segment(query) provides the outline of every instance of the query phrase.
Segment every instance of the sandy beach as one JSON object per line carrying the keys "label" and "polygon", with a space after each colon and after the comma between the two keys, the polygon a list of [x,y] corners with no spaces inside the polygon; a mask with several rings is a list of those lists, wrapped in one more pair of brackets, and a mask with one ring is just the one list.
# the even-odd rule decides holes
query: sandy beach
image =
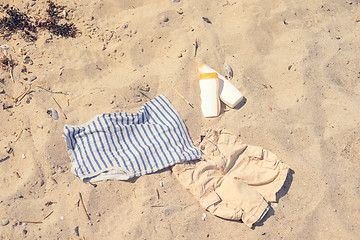
{"label": "sandy beach", "polygon": [[[75,37],[61,37],[46,29],[38,28],[36,41],[25,39],[20,31],[0,37],[0,44],[11,47],[5,52],[15,64],[11,68],[2,65],[0,72],[0,240],[15,239],[270,239],[358,239],[360,235],[360,46],[360,1],[303,1],[285,0],[257,1],[226,0],[222,1],[120,0],[64,0],[53,3],[63,6],[61,23],[73,23],[78,31]],[[71,171],[71,163],[62,134],[64,125],[78,125],[86,122],[98,114],[123,112],[134,113],[146,102],[163,93],[178,111],[186,125],[193,142],[199,141],[201,133],[208,128],[225,129],[240,136],[244,143],[262,147],[276,154],[291,170],[283,187],[278,194],[280,201],[271,204],[271,208],[263,220],[251,229],[242,222],[221,219],[209,213],[203,218],[204,210],[190,192],[184,189],[175,178],[170,168],[126,181],[103,181],[92,185],[81,181]],[[246,102],[234,109],[222,108],[220,116],[215,118],[203,118],[201,107],[198,67],[205,63],[225,75],[224,63],[229,63],[235,72],[231,83],[245,95]],[[3,0],[0,4],[14,6],[31,17],[31,21],[46,18],[48,3],[44,0]],[[47,112],[51,107],[58,111],[59,118],[55,121]],[[176,91],[192,104],[193,108],[180,97]],[[0,19],[7,14],[2,10]]]}

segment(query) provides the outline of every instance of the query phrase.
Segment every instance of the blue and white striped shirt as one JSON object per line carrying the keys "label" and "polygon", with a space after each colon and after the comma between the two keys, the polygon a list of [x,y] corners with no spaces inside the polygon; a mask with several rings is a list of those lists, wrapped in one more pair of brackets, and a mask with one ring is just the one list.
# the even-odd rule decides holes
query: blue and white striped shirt
{"label": "blue and white striped shirt", "polygon": [[181,162],[189,160],[200,159],[201,155],[200,151],[193,145],[187,131],[186,127],[179,114],[164,95],[159,96],[144,104],[138,112],[134,113],[114,113],[98,115],[85,124],[77,126],[65,125],[63,135],[67,144],[67,148],[72,164],[72,171],[84,182],[94,182],[104,180],[126,180],[133,177],[149,174]]}

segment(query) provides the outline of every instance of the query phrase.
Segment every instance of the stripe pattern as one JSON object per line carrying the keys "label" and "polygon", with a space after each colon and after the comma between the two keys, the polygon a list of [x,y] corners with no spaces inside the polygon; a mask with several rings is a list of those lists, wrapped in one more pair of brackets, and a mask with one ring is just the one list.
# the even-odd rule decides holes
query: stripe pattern
{"label": "stripe pattern", "polygon": [[72,163],[72,172],[85,182],[89,181],[94,182],[104,180],[126,180],[130,178],[152,173],[165,168],[184,161],[197,159],[201,159],[201,153],[193,144],[190,138],[186,127],[179,114],[164,95],[159,96],[144,104],[138,112],[134,113],[113,113],[98,115],[83,125],[75,126],[65,125],[63,136],[67,145],[67,149]]}

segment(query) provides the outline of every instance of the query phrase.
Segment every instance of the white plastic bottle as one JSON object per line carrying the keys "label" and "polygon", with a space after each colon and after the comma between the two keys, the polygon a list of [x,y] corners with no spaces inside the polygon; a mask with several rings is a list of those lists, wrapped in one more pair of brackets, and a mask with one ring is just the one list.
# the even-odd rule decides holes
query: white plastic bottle
{"label": "white plastic bottle", "polygon": [[228,106],[231,108],[233,108],[242,101],[243,97],[244,97],[242,93],[229,81],[223,76],[205,64],[202,64],[197,70],[200,74],[209,73],[216,73],[218,74],[219,82],[219,89],[218,91],[220,99]]}
{"label": "white plastic bottle", "polygon": [[205,117],[215,117],[219,115],[220,111],[220,104],[218,92],[219,86],[218,74],[214,72],[210,73],[206,73],[200,74],[200,78],[199,82],[201,93],[200,98],[201,96],[201,106],[202,112]]}

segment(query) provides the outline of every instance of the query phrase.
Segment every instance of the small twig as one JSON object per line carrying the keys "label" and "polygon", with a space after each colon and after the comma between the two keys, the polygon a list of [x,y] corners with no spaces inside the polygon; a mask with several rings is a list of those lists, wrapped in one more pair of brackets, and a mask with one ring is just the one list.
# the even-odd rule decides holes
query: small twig
{"label": "small twig", "polygon": [[0,163],[10,158],[9,156],[3,157],[1,155],[0,159]]}
{"label": "small twig", "polygon": [[63,111],[61,107],[55,99],[56,98],[51,97],[52,99],[58,107],[62,113],[65,120],[66,118],[67,120],[67,117]]}
{"label": "small twig", "polygon": [[359,16],[357,16],[354,22],[357,22]]}
{"label": "small twig", "polygon": [[37,87],[42,87],[50,83],[48,82],[46,82],[46,83],[38,85],[35,86]]}
{"label": "small twig", "polygon": [[56,91],[52,91],[42,87],[43,86],[36,86],[39,88],[51,93],[56,94],[61,94],[68,95],[68,93],[65,93],[61,91],[58,91],[54,92]]}
{"label": "small twig", "polygon": [[97,184],[94,184],[90,182],[88,182],[89,184],[95,188],[97,187]]}
{"label": "small twig", "polygon": [[83,201],[81,193],[79,192],[80,201],[82,205],[84,211],[88,220],[90,221],[90,218],[87,212],[84,204]]}
{"label": "small twig", "polygon": [[25,223],[31,223],[38,224],[42,223],[42,221],[20,221],[18,222]]}
{"label": "small twig", "polygon": [[51,211],[50,213],[46,215],[43,219],[44,220],[50,216],[54,211]]}
{"label": "small twig", "polygon": [[196,57],[197,53],[197,50],[199,46],[197,40],[198,39],[195,39],[195,43],[193,44],[195,47],[194,53],[194,57]]}
{"label": "small twig", "polygon": [[159,192],[157,188],[155,188],[155,193],[154,193],[156,198],[159,199],[160,197]]}
{"label": "small twig", "polygon": [[9,57],[10,61],[8,61],[9,70],[11,79],[12,79],[15,84],[15,82],[13,74],[13,65],[11,64],[12,62],[11,54]]}
{"label": "small twig", "polygon": [[10,142],[8,143],[8,147],[9,149],[7,151],[8,154],[12,154],[14,157],[14,150],[10,144]]}
{"label": "small twig", "polygon": [[181,94],[175,89],[174,89],[177,94],[187,103],[188,103],[191,108],[194,108],[194,106]]}
{"label": "small twig", "polygon": [[30,128],[25,128],[25,129],[28,133],[32,134],[30,130]]}
{"label": "small twig", "polygon": [[21,136],[23,132],[23,128],[15,141],[16,143],[18,141]]}
{"label": "small twig", "polygon": [[22,99],[30,92],[31,88],[30,86],[21,96],[16,99],[18,101],[16,102],[21,102]]}
{"label": "small twig", "polygon": [[80,201],[80,197],[75,204],[75,205],[79,206]]}
{"label": "small twig", "polygon": [[6,94],[4,95],[10,100],[16,103],[16,98],[10,96]]}
{"label": "small twig", "polygon": [[50,177],[51,180],[56,184],[58,184],[56,180],[54,178]]}
{"label": "small twig", "polygon": [[53,204],[58,203],[54,201],[49,201],[45,203],[45,206],[49,206]]}
{"label": "small twig", "polygon": [[146,94],[141,91],[139,91],[140,95],[141,93],[142,95],[150,100],[152,99],[146,95]]}
{"label": "small twig", "polygon": [[7,97],[16,103],[20,102],[26,95],[27,94],[30,92],[31,88],[31,86],[28,88],[21,94],[17,97],[15,98],[7,96]]}
{"label": "small twig", "polygon": [[151,205],[151,207],[164,207],[164,205],[160,203],[156,203],[158,204]]}

